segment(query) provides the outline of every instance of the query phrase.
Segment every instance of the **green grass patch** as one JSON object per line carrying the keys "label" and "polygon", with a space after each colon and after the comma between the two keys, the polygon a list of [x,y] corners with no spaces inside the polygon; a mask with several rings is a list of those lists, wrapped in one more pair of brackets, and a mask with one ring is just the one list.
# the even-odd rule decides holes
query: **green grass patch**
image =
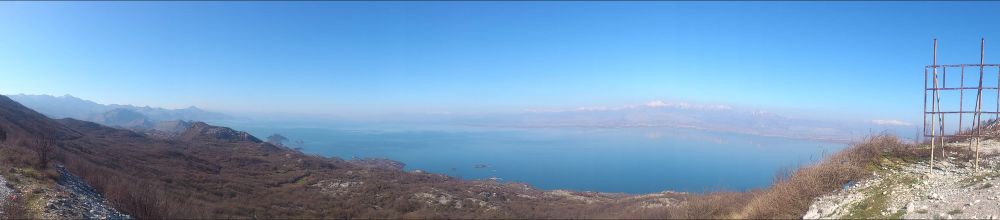
{"label": "green grass patch", "polygon": [[887,188],[882,184],[866,191],[866,197],[854,205],[850,210],[849,214],[844,218],[849,219],[867,219],[882,218],[882,211],[887,208],[888,198],[887,194],[883,194]]}
{"label": "green grass patch", "polygon": [[884,156],[880,159],[880,164],[883,168],[888,169],[901,169],[910,163],[906,161],[907,160],[898,157]]}
{"label": "green grass patch", "polygon": [[904,176],[899,179],[899,183],[905,186],[912,186],[920,183],[920,179],[914,176],[907,175],[905,176]]}
{"label": "green grass patch", "polygon": [[[901,219],[906,212],[905,210],[898,210],[895,212],[887,214],[883,214],[883,210],[887,209],[892,195],[891,191],[896,188],[912,186],[920,181],[917,177],[904,174],[897,174],[895,175],[882,176],[882,182],[863,191],[865,198],[852,206],[847,216],[842,217],[846,219]],[[897,158],[889,158],[883,157],[881,163],[888,170],[904,167],[906,162]],[[889,174],[889,171],[879,171],[884,175]]]}
{"label": "green grass patch", "polygon": [[30,167],[26,167],[24,168],[15,168],[15,171],[25,176],[26,177],[32,178],[36,178],[39,176],[39,172],[35,169]]}
{"label": "green grass patch", "polygon": [[992,183],[986,183],[976,189],[982,190],[983,189],[987,189],[993,187]]}
{"label": "green grass patch", "polygon": [[868,172],[874,172],[881,171],[882,169],[882,167],[877,164],[871,163],[873,164],[869,164],[865,165],[864,170],[866,170]]}
{"label": "green grass patch", "polygon": [[969,177],[967,177],[959,181],[959,183],[962,183],[962,188],[967,188],[973,186],[986,180],[988,176],[990,179],[1000,177],[997,172],[989,172],[987,173],[983,173],[979,174]]}
{"label": "green grass patch", "polygon": [[906,212],[904,209],[901,209],[896,212],[891,214],[888,216],[886,216],[886,219],[902,219]]}
{"label": "green grass patch", "polygon": [[954,210],[947,212],[947,214],[952,215],[962,214],[964,212],[960,209],[954,209]]}

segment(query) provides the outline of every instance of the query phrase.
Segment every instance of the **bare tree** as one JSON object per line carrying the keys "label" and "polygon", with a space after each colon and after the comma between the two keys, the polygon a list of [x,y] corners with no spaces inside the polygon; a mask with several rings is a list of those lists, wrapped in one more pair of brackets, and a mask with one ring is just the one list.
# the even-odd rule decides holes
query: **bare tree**
{"label": "bare tree", "polygon": [[33,145],[35,151],[37,155],[39,164],[38,165],[39,168],[43,169],[47,168],[52,152],[54,148],[52,143],[48,140],[44,139],[36,139]]}

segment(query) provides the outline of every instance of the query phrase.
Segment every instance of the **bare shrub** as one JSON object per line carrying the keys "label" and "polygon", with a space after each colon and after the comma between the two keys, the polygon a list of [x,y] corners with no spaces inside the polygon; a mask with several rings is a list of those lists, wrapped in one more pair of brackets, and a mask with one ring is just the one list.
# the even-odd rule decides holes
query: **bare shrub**
{"label": "bare shrub", "polygon": [[37,162],[37,167],[41,169],[47,169],[51,158],[52,152],[54,150],[52,142],[48,140],[44,139],[36,139],[31,145],[34,150],[36,154],[38,163]]}
{"label": "bare shrub", "polygon": [[7,135],[2,126],[0,126],[0,142],[5,142],[7,138]]}

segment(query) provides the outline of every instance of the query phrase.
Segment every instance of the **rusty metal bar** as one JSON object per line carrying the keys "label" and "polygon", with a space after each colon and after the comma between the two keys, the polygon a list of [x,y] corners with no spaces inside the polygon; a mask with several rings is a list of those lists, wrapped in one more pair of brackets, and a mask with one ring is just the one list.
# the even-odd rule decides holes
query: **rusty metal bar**
{"label": "rusty metal bar", "polygon": [[960,67],[961,65],[970,66],[984,66],[989,67],[996,66],[1000,66],[1000,64],[949,64],[947,65],[929,65],[925,66],[925,68],[942,67]]}
{"label": "rusty metal bar", "polygon": [[[934,137],[976,137],[976,135],[966,134],[955,134],[951,135],[937,135]],[[927,137],[931,137],[930,135],[925,133],[924,136]]]}
{"label": "rusty metal bar", "polygon": [[932,111],[928,112],[924,112],[927,114],[951,114],[968,113],[973,114],[977,113],[992,114],[1000,114],[1000,112],[988,111],[960,111]]}
{"label": "rusty metal bar", "polygon": [[[930,137],[931,158],[929,169],[933,169],[938,145],[944,146],[948,138],[957,137],[966,138],[958,141],[969,141],[969,148],[975,148],[975,160],[974,165],[977,172],[979,171],[979,161],[983,130],[989,128],[996,128],[1000,123],[1000,64],[985,64],[985,39],[982,38],[980,48],[980,64],[946,64],[942,65],[937,63],[938,41],[934,38],[932,64],[924,67],[924,88],[923,137]],[[955,91],[959,92],[959,106],[958,111],[943,111],[941,104],[941,91]],[[974,87],[965,87],[965,67],[979,67],[979,80]],[[957,88],[947,84],[947,70],[950,66],[960,68],[960,82]],[[984,91],[997,90],[997,94],[994,111],[984,111]],[[973,110],[965,110],[964,90],[975,90],[976,94]],[[995,86],[984,85],[985,76],[988,68],[997,68],[997,82]],[[946,119],[947,114],[958,114],[958,129],[948,133]],[[964,114],[972,114],[970,129],[964,129]],[[991,115],[990,121],[983,121],[983,114]],[[942,147],[941,156],[946,156]],[[938,67],[942,70],[939,77],[938,73]],[[927,104],[930,97],[930,105]]]}
{"label": "rusty metal bar", "polygon": [[[975,87],[953,87],[949,88],[943,87],[942,87],[934,89],[935,88],[929,88],[926,90],[977,90],[981,88]],[[984,87],[980,89],[989,90],[996,90],[999,88],[995,87]]]}

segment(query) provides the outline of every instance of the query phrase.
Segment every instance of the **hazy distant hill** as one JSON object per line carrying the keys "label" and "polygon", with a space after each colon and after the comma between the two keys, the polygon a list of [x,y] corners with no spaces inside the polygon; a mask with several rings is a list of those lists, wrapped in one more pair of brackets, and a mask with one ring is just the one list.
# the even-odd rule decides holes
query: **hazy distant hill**
{"label": "hazy distant hill", "polygon": [[18,95],[9,95],[10,98],[51,118],[71,118],[100,123],[105,125],[132,128],[152,128],[159,122],[183,120],[193,121],[200,121],[231,118],[230,116],[220,113],[206,111],[195,107],[180,109],[174,109],[156,108],[147,106],[141,107],[130,105],[122,105],[114,104],[106,105],[68,95],[59,97],[48,95],[30,95],[20,94]]}
{"label": "hazy distant hill", "polygon": [[653,101],[644,104],[615,107],[593,107],[564,110],[536,110],[517,114],[497,115],[475,118],[468,121],[476,125],[485,126],[516,127],[599,127],[610,128],[633,127],[674,127],[750,134],[757,135],[843,141],[847,141],[877,132],[887,131],[909,137],[917,130],[915,126],[901,122],[887,123],[883,120],[863,121],[831,121],[791,117],[750,109],[743,109],[726,105],[697,104],[682,102],[673,102]]}

